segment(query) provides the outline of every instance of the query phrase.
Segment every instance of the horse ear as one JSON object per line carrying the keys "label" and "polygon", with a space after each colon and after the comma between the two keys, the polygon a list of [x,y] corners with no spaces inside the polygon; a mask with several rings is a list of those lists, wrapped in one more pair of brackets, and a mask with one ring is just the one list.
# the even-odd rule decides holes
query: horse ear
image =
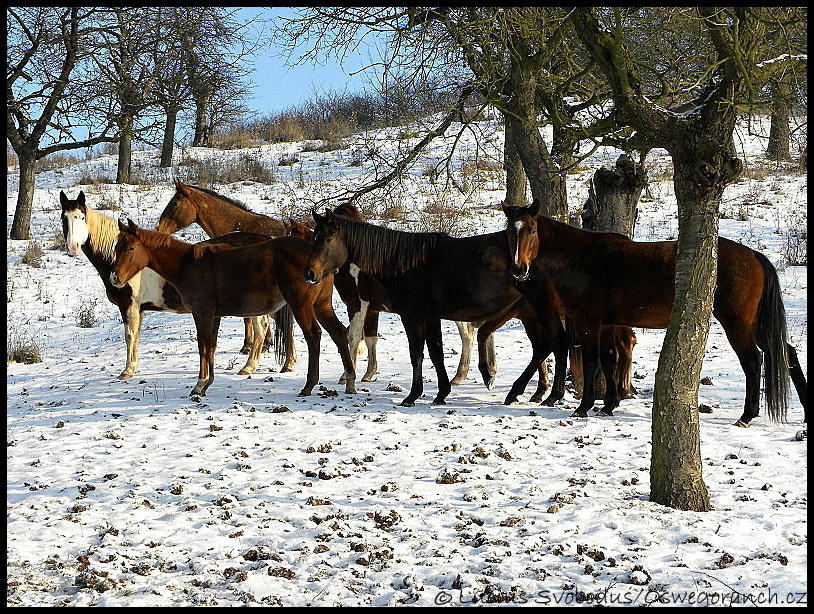
{"label": "horse ear", "polygon": [[118,222],[119,231],[122,232],[127,232],[128,230],[128,226],[126,225],[119,219]]}
{"label": "horse ear", "polygon": [[323,223],[324,218],[317,213],[316,209],[312,209],[311,212],[315,222],[318,225],[322,223]]}
{"label": "horse ear", "polygon": [[133,219],[128,218],[128,226],[127,231],[132,234],[134,235],[138,234],[135,232],[138,230],[138,226],[131,220]]}
{"label": "horse ear", "polygon": [[68,198],[64,191],[60,191],[60,195],[59,195],[61,207],[62,205],[63,209],[68,200]]}
{"label": "horse ear", "polygon": [[78,195],[76,200],[77,202],[80,206],[84,206],[85,204],[85,198],[84,191],[80,191]]}

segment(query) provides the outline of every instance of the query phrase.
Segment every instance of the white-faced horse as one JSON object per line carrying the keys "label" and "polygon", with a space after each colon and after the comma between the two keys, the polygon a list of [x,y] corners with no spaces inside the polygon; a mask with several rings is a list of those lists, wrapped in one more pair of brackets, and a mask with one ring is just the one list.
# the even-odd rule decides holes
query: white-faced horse
{"label": "white-faced horse", "polygon": [[[138,350],[143,311],[166,311],[174,313],[189,313],[176,289],[162,277],[151,269],[144,269],[121,288],[114,287],[109,280],[115,261],[115,245],[119,235],[119,228],[116,220],[99,212],[87,205],[84,192],[80,191],[76,199],[69,199],[64,192],[60,193],[62,229],[68,255],[78,256],[81,250],[93,265],[103,281],[108,299],[119,308],[125,330],[126,366],[117,379],[123,380],[131,378],[139,367]],[[254,333],[252,347],[246,364],[238,374],[251,374],[257,367],[268,320],[266,316],[246,318]]]}

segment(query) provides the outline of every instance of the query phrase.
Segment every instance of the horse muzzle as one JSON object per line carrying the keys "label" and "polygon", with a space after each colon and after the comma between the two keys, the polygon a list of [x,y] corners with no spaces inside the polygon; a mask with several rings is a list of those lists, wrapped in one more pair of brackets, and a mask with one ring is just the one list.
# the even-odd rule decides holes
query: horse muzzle
{"label": "horse muzzle", "polygon": [[530,268],[528,264],[513,264],[511,268],[511,275],[518,281],[524,281],[528,280],[530,273]]}
{"label": "horse muzzle", "polygon": [[122,282],[114,270],[110,274],[109,278],[112,285],[117,288],[121,288],[125,286],[127,282]]}
{"label": "horse muzzle", "polygon": [[69,256],[73,257],[77,257],[81,250],[81,246],[77,243],[68,243],[66,246],[66,251]]}
{"label": "horse muzzle", "polygon": [[312,285],[316,285],[320,283],[321,279],[317,279],[317,274],[311,269],[309,268],[304,270],[303,275],[307,283]]}

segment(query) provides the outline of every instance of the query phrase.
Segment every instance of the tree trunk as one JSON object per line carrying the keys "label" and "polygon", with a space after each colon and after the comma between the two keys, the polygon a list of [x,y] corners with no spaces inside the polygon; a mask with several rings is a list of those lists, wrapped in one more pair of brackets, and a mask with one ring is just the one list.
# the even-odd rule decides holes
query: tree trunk
{"label": "tree trunk", "polygon": [[17,203],[10,233],[9,238],[13,240],[30,240],[30,228],[36,175],[35,172],[36,156],[31,152],[23,150],[17,152],[19,167],[19,181]]}
{"label": "tree trunk", "polygon": [[119,184],[127,184],[132,183],[131,170],[132,146],[132,120],[126,120],[121,127],[120,139],[118,146],[118,156],[117,177],[116,182]]}
{"label": "tree trunk", "polygon": [[209,138],[209,106],[211,97],[208,95],[200,95],[195,97],[195,105],[196,109],[194,133],[192,146],[204,147],[210,145]]}
{"label": "tree trunk", "polygon": [[788,88],[780,81],[774,81],[771,87],[771,118],[770,131],[766,153],[768,159],[779,161],[791,160],[790,149],[790,108]]}
{"label": "tree trunk", "polygon": [[174,146],[174,136],[177,119],[178,109],[172,108],[167,111],[167,116],[162,144],[161,152],[160,167],[167,168],[171,166]]}
{"label": "tree trunk", "polygon": [[[675,300],[657,368],[653,402],[651,475],[650,500],[678,509],[708,512],[710,508],[709,495],[702,476],[698,398],[699,379],[708,335],[716,282],[719,206],[724,187],[740,170],[740,161],[727,155],[727,143],[715,143],[711,130],[707,130],[709,138],[705,146],[688,147],[678,152],[671,152],[674,164],[674,183],[679,212],[679,236],[677,248]],[[688,134],[687,142],[699,141],[705,137]],[[717,134],[726,134],[726,130],[718,130]]]}
{"label": "tree trunk", "polygon": [[588,198],[585,203],[581,214],[582,228],[604,232],[615,232],[632,238],[637,216],[637,203],[646,184],[646,175],[642,166],[634,163],[627,154],[621,154],[617,160],[614,169],[603,167],[596,171],[590,185]]}
{"label": "tree trunk", "polygon": [[527,179],[516,143],[514,132],[514,123],[509,121],[504,113],[505,130],[504,149],[504,166],[506,173],[506,191],[505,204],[509,206],[526,206],[526,189]]}

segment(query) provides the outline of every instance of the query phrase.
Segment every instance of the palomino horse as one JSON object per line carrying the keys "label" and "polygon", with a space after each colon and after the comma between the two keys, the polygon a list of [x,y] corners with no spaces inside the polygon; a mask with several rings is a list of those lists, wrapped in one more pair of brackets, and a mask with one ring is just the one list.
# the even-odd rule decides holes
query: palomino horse
{"label": "palomino horse", "polygon": [[[674,300],[676,241],[636,242],[621,235],[583,230],[537,215],[537,202],[527,207],[506,207],[508,247],[513,257],[513,274],[519,279],[528,279],[518,287],[525,288],[536,285],[533,269],[538,266],[554,286],[582,342],[583,362],[585,366],[585,387],[582,401],[575,412],[575,416],[584,416],[594,403],[593,375],[597,368],[600,326],[604,324],[650,328],[667,328]],[[718,247],[717,280],[712,313],[722,326],[744,370],[746,381],[744,413],[735,424],[746,427],[759,412],[761,362],[765,363],[764,383],[769,416],[774,420],[785,420],[789,372],[804,408],[806,404],[806,382],[794,348],[786,340],[786,322],[776,270],[763,254],[719,236]]]}
{"label": "palomino horse", "polygon": [[[287,227],[285,223],[265,215],[249,211],[244,204],[205,188],[188,185],[176,179],[175,184],[176,191],[160,216],[157,226],[158,231],[171,234],[194,223],[198,223],[211,238],[235,231],[242,231],[281,237],[287,233]],[[357,349],[363,336],[367,347],[368,359],[367,369],[360,381],[372,381],[378,371],[376,348],[378,337],[378,308],[384,298],[373,280],[349,266],[338,270],[333,281],[340,297],[347,307],[349,322],[349,335],[354,363]],[[469,368],[474,331],[470,323],[457,323],[463,346],[457,372],[451,383],[458,383],[466,377]],[[360,212],[351,204],[341,204],[335,209],[335,213],[361,220]],[[296,226],[290,226],[295,235],[310,241],[311,230],[303,226],[304,231],[300,232]],[[495,362],[491,354],[488,359],[491,366]]]}
{"label": "palomino horse", "polygon": [[345,392],[355,393],[355,375],[350,358],[345,328],[337,318],[332,307],[332,278],[324,286],[316,287],[306,283],[302,277],[310,250],[308,243],[293,237],[280,237],[248,246],[225,249],[218,245],[190,244],[163,233],[139,228],[129,219],[127,226],[119,221],[120,235],[116,245],[116,263],[110,276],[113,286],[121,287],[140,271],[149,266],[173,284],[192,313],[196,326],[200,359],[199,379],[191,393],[203,395],[214,379],[214,357],[221,317],[226,315],[257,316],[277,312],[287,302],[303,332],[308,348],[309,357],[306,383],[299,394],[303,396],[309,395],[319,379],[320,324],[325,327],[338,349],[348,377]]}
{"label": "palomino horse", "polygon": [[[433,402],[442,405],[452,388],[443,364],[441,319],[476,322],[499,319],[510,312],[521,298],[510,273],[510,261],[506,252],[506,232],[455,239],[443,233],[412,233],[389,229],[334,214],[326,209],[326,216],[313,213],[316,223],[314,241],[304,276],[310,283],[318,284],[349,261],[370,274],[383,286],[393,312],[400,315],[407,334],[413,373],[410,392],[400,405],[411,407],[423,391],[422,364],[425,341],[438,377],[438,393]],[[535,352],[527,370],[529,379],[554,346],[549,336],[538,334],[540,324],[531,313],[532,321],[523,321]],[[564,382],[566,347],[563,343],[556,362],[555,383],[560,379]],[[556,329],[564,337],[558,318],[553,318]]]}
{"label": "palomino horse", "polygon": [[[98,272],[103,282],[108,299],[119,308],[124,326],[126,350],[126,366],[117,379],[124,380],[131,378],[139,367],[138,351],[143,311],[167,311],[175,313],[189,313],[174,287],[152,269],[146,269],[136,275],[123,287],[115,287],[109,282],[115,259],[114,247],[119,235],[119,230],[116,220],[97,211],[85,203],[85,194],[81,190],[76,199],[71,200],[62,191],[60,195],[62,228],[68,254],[76,257],[81,249]],[[251,348],[246,365],[241,369],[240,374],[250,374],[256,369],[262,344],[262,336]],[[247,318],[247,328],[264,333],[267,327],[267,316]]]}

